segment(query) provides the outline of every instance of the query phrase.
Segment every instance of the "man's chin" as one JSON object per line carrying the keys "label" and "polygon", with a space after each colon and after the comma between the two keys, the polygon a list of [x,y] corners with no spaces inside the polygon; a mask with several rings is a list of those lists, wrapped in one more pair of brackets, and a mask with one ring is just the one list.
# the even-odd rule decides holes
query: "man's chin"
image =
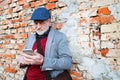
{"label": "man's chin", "polygon": [[44,34],[45,30],[43,33],[43,31],[39,32],[37,30],[37,34],[41,35]]}

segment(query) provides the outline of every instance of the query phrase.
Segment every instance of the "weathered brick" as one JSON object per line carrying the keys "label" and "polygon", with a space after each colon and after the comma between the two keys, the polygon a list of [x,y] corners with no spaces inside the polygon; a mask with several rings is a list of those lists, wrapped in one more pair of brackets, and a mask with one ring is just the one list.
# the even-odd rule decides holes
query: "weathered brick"
{"label": "weathered brick", "polygon": [[101,55],[104,57],[106,57],[107,53],[108,55],[109,49],[108,48],[104,48],[102,49],[101,50]]}
{"label": "weathered brick", "polygon": [[109,49],[109,53],[105,56],[110,57],[114,57],[119,58],[120,56],[119,51],[120,53],[120,49]]}
{"label": "weathered brick", "polygon": [[9,12],[10,14],[13,12],[13,8],[11,8],[8,10],[8,14]]}
{"label": "weathered brick", "polygon": [[48,10],[56,8],[56,4],[54,3],[49,3],[45,6]]}
{"label": "weathered brick", "polygon": [[29,35],[25,33],[23,34],[15,34],[15,36],[14,34],[15,38],[27,38],[28,36]]}
{"label": "weathered brick", "polygon": [[119,28],[118,24],[114,23],[112,24],[102,25],[101,28],[101,33],[112,32],[118,32]]}
{"label": "weathered brick", "polygon": [[[112,33],[108,32],[110,33],[103,33],[101,36],[101,40],[109,40],[110,41],[112,39],[118,39],[116,38],[120,39],[119,34],[120,33]],[[106,30],[105,29],[105,31],[106,31]],[[109,31],[109,30],[108,29],[108,31]]]}
{"label": "weathered brick", "polygon": [[18,5],[22,5],[27,1],[25,0],[19,0],[18,3]]}
{"label": "weathered brick", "polygon": [[95,9],[82,10],[79,12],[79,16],[83,18],[94,16],[97,16],[97,8],[93,8]]}
{"label": "weathered brick", "polygon": [[82,76],[80,72],[70,71],[71,76],[81,77]]}
{"label": "weathered brick", "polygon": [[88,21],[85,19],[81,19],[79,25],[83,27],[88,27]]}
{"label": "weathered brick", "polygon": [[31,2],[30,5],[32,8],[35,7],[35,2]]}
{"label": "weathered brick", "polygon": [[5,44],[9,44],[10,42],[9,38],[8,40],[7,38],[5,41]]}
{"label": "weathered brick", "polygon": [[49,2],[55,2],[59,0],[57,0],[49,0]]}
{"label": "weathered brick", "polygon": [[4,38],[6,39],[10,39],[15,37],[12,35],[5,35]]}
{"label": "weathered brick", "polygon": [[111,11],[106,7],[98,9],[98,15],[102,14],[106,15],[110,15],[111,13]]}
{"label": "weathered brick", "polygon": [[6,69],[5,67],[5,72],[16,73],[18,71],[13,68],[7,67]]}
{"label": "weathered brick", "polygon": [[18,23],[16,23],[15,25],[14,23],[14,28],[20,28],[22,26]]}
{"label": "weathered brick", "polygon": [[25,32],[34,32],[34,29],[31,27],[27,27],[26,29],[25,27]]}
{"label": "weathered brick", "polygon": [[24,33],[25,32],[24,28],[18,28],[18,33]]}
{"label": "weathered brick", "polygon": [[14,20],[13,18],[11,22],[13,23],[20,22],[22,21],[22,18],[15,18]]}
{"label": "weathered brick", "polygon": [[13,29],[12,28],[11,33],[17,33],[18,32],[17,29]]}
{"label": "weathered brick", "polygon": [[4,26],[5,25],[9,23],[9,20],[5,20],[1,22]]}
{"label": "weathered brick", "polygon": [[44,1],[44,0],[40,1],[36,1],[35,4],[36,7],[42,5],[47,3],[45,2]]}
{"label": "weathered brick", "polygon": [[90,19],[90,23],[94,23],[105,24],[111,23],[115,21],[115,20],[113,16],[109,16],[103,15],[105,16],[94,17]]}
{"label": "weathered brick", "polygon": [[30,4],[27,4],[23,6],[22,5],[23,9],[27,9],[30,8]]}
{"label": "weathered brick", "polygon": [[18,50],[22,50],[23,49],[25,45],[23,44],[15,44],[14,47],[14,49]]}
{"label": "weathered brick", "polygon": [[24,27],[28,25],[26,24],[28,23],[24,22],[22,24],[21,22],[21,27]]}
{"label": "weathered brick", "polygon": [[13,54],[3,54],[3,58],[8,59],[14,59],[15,57],[15,55]]}

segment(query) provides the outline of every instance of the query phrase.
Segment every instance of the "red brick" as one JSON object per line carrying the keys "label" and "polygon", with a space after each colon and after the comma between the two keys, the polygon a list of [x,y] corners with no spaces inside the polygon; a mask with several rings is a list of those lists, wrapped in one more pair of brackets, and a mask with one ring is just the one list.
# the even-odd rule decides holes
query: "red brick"
{"label": "red brick", "polygon": [[35,2],[31,2],[30,6],[33,7],[35,7]]}
{"label": "red brick", "polygon": [[9,39],[5,39],[5,44],[9,44],[10,42],[10,40]]}
{"label": "red brick", "polygon": [[98,50],[93,50],[93,53],[95,54],[99,54],[102,53]]}
{"label": "red brick", "polygon": [[24,33],[25,32],[24,28],[18,28],[18,33]]}
{"label": "red brick", "polygon": [[15,55],[13,54],[3,54],[3,58],[7,59],[5,58],[10,59],[14,59],[15,57]]}
{"label": "red brick", "polygon": [[98,17],[94,17],[90,19],[90,23],[96,23],[100,24],[100,18]]}
{"label": "red brick", "polygon": [[109,49],[107,48],[101,50],[101,55],[104,57],[106,57],[107,53],[108,55]]}
{"label": "red brick", "polygon": [[30,20],[30,16],[25,16],[24,19],[24,21],[26,21]]}
{"label": "red brick", "polygon": [[109,16],[103,15],[105,16],[94,17],[90,19],[90,23],[94,23],[105,24],[111,23],[115,21],[115,20],[113,16]]}
{"label": "red brick", "polygon": [[111,11],[106,7],[104,8],[102,8],[98,9],[98,15],[102,14],[106,15],[110,15],[111,13]]}
{"label": "red brick", "polygon": [[18,47],[19,50],[22,50],[23,49],[25,45],[23,44],[19,44]]}
{"label": "red brick", "polygon": [[2,11],[4,9],[0,7],[0,11]]}
{"label": "red brick", "polygon": [[[3,46],[4,45],[0,44],[0,48],[3,48]],[[0,56],[1,58],[1,53]]]}
{"label": "red brick", "polygon": [[37,0],[45,4],[49,3],[48,2],[48,0]]}
{"label": "red brick", "polygon": [[13,12],[13,8],[10,8],[8,11],[9,15],[10,14]]}
{"label": "red brick", "polygon": [[114,22],[115,20],[113,16],[101,16],[100,19],[100,24],[106,24]]}
{"label": "red brick", "polygon": [[18,24],[14,24],[14,28],[20,28],[21,26],[19,23]]}
{"label": "red brick", "polygon": [[54,3],[49,3],[45,6],[48,10],[56,8],[56,4]]}
{"label": "red brick", "polygon": [[22,5],[27,1],[25,0],[19,0],[18,3],[18,5]]}
{"label": "red brick", "polygon": [[36,7],[42,5],[46,3],[42,2],[44,0],[40,1],[36,1],[35,4]]}
{"label": "red brick", "polygon": [[57,0],[49,0],[49,2],[55,2],[59,0]]}
{"label": "red brick", "polygon": [[20,22],[22,22],[22,18],[16,18],[10,21],[13,23]]}
{"label": "red brick", "polygon": [[22,24],[21,22],[21,27],[24,27],[28,25],[26,24],[28,23],[24,22]]}
{"label": "red brick", "polygon": [[28,36],[28,34],[17,34],[16,33],[15,38],[27,38]]}
{"label": "red brick", "polygon": [[6,39],[10,39],[15,37],[12,35],[5,35],[4,38]]}
{"label": "red brick", "polygon": [[70,71],[71,76],[80,77],[82,77],[81,73],[79,72],[74,71]]}
{"label": "red brick", "polygon": [[82,26],[86,26],[88,23],[89,22],[85,19],[81,19],[79,25]]}
{"label": "red brick", "polygon": [[9,23],[9,20],[6,20],[2,21],[2,24],[5,25]]}
{"label": "red brick", "polygon": [[30,8],[30,4],[28,4],[21,7],[24,9],[26,9]]}
{"label": "red brick", "polygon": [[25,44],[16,44],[15,46],[14,44],[14,49],[21,50],[24,48]]}
{"label": "red brick", "polygon": [[24,31],[29,32],[34,32],[35,31],[32,27],[28,27],[24,29],[26,30]]}
{"label": "red brick", "polygon": [[5,67],[5,72],[16,73],[18,71],[13,68],[7,67],[6,69]]}

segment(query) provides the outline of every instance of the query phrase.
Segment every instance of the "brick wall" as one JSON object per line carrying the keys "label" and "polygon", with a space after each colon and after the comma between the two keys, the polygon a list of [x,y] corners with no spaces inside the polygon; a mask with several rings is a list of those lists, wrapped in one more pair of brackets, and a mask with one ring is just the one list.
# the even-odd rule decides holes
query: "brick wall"
{"label": "brick wall", "polygon": [[34,32],[33,28],[32,27],[33,23],[29,20],[32,12],[33,12],[35,8],[42,6],[46,7],[51,12],[52,16],[53,28],[54,28],[63,32],[68,36],[69,43],[73,58],[74,64],[73,62],[73,66],[71,69],[71,74],[73,78],[73,80],[87,80],[96,79],[103,80],[101,79],[108,80],[112,79],[115,80],[119,80],[120,76],[120,72],[119,74],[120,68],[120,30],[120,10],[119,12],[120,1],[118,0],[109,0],[109,2],[106,0],[101,0],[103,1],[97,0],[0,0],[0,80],[22,80],[24,73],[25,69],[19,69],[18,63],[16,59],[16,57],[24,47],[26,39],[27,39],[29,33]]}

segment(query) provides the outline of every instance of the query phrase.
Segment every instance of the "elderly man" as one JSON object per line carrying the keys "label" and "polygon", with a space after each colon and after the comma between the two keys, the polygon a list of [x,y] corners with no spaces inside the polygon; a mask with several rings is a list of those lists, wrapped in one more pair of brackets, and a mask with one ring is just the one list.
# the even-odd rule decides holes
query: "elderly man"
{"label": "elderly man", "polygon": [[[20,62],[21,66],[22,67],[26,65],[27,65],[28,68],[27,69],[24,80],[48,80],[45,73],[46,72],[48,71],[50,74],[50,78],[52,79],[48,79],[50,80],[54,80],[54,78],[55,78],[61,74],[64,73],[65,70],[69,70],[71,68],[72,64],[72,58],[70,54],[70,51],[68,46],[68,42],[66,37],[65,34],[62,33],[58,31],[53,29],[51,26],[51,17],[50,13],[46,8],[42,7],[41,8],[37,8],[33,13],[31,17],[31,20],[35,21],[34,22],[35,33],[30,35],[27,40],[27,42],[25,48],[26,49],[30,49],[34,52],[33,53],[28,52],[33,55],[30,55],[23,52],[21,55],[19,62]],[[70,79],[65,79],[68,80],[72,80]],[[48,72],[47,74],[48,76]]]}

